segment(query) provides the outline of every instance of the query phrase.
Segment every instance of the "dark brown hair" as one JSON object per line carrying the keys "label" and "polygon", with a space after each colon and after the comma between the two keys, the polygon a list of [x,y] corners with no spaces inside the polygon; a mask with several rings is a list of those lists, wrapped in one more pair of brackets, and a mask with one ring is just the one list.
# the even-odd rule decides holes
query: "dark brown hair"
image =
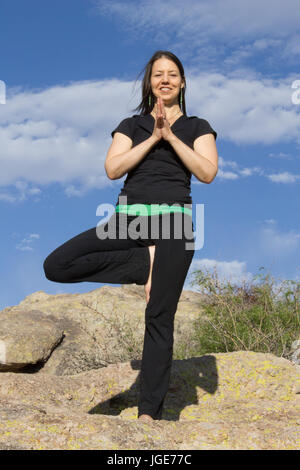
{"label": "dark brown hair", "polygon": [[[151,88],[151,83],[150,81],[153,63],[158,59],[162,57],[165,57],[175,62],[180,72],[181,77],[184,81],[184,86],[182,89],[182,111],[184,115],[186,115],[185,96],[186,84],[183,65],[179,59],[172,52],[168,51],[158,50],[153,55],[138,76],[136,82],[138,78],[144,71],[144,75],[142,83],[142,100],[138,106],[132,110],[132,112],[137,111],[143,116],[150,113],[153,108],[155,103],[154,101],[156,97],[153,94]],[[151,93],[151,106],[149,106],[149,96]],[[179,99],[180,92],[178,95],[178,103],[180,107]]]}

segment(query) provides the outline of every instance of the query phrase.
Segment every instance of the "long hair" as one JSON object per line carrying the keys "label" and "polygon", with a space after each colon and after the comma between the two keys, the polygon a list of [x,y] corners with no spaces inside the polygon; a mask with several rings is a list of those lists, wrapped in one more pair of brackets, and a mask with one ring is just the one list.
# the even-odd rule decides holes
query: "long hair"
{"label": "long hair", "polygon": [[[152,92],[151,87],[151,81],[150,81],[152,70],[153,63],[158,59],[162,57],[165,57],[175,62],[180,72],[181,77],[184,81],[184,86],[182,89],[182,106],[181,110],[185,116],[186,115],[185,94],[186,88],[186,84],[183,65],[179,59],[172,52],[168,51],[158,50],[153,55],[143,69],[139,74],[136,80],[136,82],[138,78],[144,71],[144,75],[142,83],[142,99],[140,103],[137,107],[132,110],[132,112],[137,111],[143,116],[150,113],[155,105],[154,101],[155,97]],[[151,94],[151,106],[149,106],[149,97]],[[180,92],[178,96],[178,101],[179,101]],[[181,104],[178,102],[179,106]]]}

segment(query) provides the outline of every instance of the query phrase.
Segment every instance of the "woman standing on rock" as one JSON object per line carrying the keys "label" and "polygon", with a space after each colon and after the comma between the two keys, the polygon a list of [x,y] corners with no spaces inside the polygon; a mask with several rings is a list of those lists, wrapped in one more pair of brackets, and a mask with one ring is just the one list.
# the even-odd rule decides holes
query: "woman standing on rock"
{"label": "woman standing on rock", "polygon": [[[192,204],[190,182],[192,173],[200,182],[211,183],[217,174],[218,158],[215,141],[217,134],[206,120],[195,116],[187,116],[185,105],[185,91],[186,85],[183,66],[178,58],[169,51],[157,51],[151,58],[146,66],[142,86],[142,101],[137,108],[141,113],[122,120],[112,133],[113,140],[106,157],[105,169],[110,180],[118,179],[127,173],[127,177],[118,198],[114,212],[107,222],[77,235],[54,250],[44,261],[45,276],[52,281],[66,283],[87,281],[105,283],[144,285],[147,305],[145,312],[145,332],[141,370],[138,415],[139,419],[161,419],[164,400],[168,390],[172,362],[174,321],[177,306],[194,253],[194,236],[192,218]],[[137,231],[137,227],[142,227],[142,231]]]}

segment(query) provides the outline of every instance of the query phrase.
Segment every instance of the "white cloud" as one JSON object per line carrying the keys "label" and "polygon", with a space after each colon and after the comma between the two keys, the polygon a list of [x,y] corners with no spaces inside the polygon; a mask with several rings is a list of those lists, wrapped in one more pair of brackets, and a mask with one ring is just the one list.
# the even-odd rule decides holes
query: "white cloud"
{"label": "white cloud", "polygon": [[72,185],[68,185],[65,189],[65,194],[69,197],[75,196],[79,196],[79,197],[85,194],[86,190],[86,187],[85,189],[81,188],[82,189],[77,189],[74,185],[70,184]]}
{"label": "white cloud", "polygon": [[288,159],[292,159],[292,156],[289,154],[287,154],[283,152],[279,152],[277,153],[269,153],[268,156],[272,158],[279,158]]}
{"label": "white cloud", "polygon": [[300,143],[300,107],[293,104],[291,100],[292,92],[291,85],[294,79],[288,78],[274,80],[263,78],[231,78],[219,73],[201,74],[189,77],[187,84],[187,98],[188,108],[192,114],[200,113],[208,120],[218,133],[218,137],[226,140],[230,140],[238,144],[255,144],[259,143],[270,144],[288,142],[294,140]]}
{"label": "white cloud", "polygon": [[[18,181],[12,181],[9,189],[5,192],[2,191],[0,194],[0,200],[7,202],[13,203],[17,203],[25,200],[32,196],[36,196],[41,194],[41,189],[36,187],[30,187],[30,184],[25,181],[16,180]],[[36,197],[35,197],[34,201],[40,200]]]}
{"label": "white cloud", "polygon": [[26,237],[21,240],[16,246],[16,250],[17,249],[21,251],[34,251],[34,247],[33,246],[35,241],[39,239],[40,237],[40,235],[36,233],[31,233],[33,234],[30,234]]}
{"label": "white cloud", "polygon": [[[231,180],[233,179],[237,179],[239,175],[243,177],[247,176],[251,176],[257,173],[261,175],[263,174],[263,170],[259,167],[257,166],[249,168],[249,167],[242,168],[240,169],[238,164],[235,161],[227,160],[220,156],[218,160],[219,160],[219,170],[217,176],[217,178],[223,179],[227,179]],[[226,167],[234,168],[235,172],[225,171],[222,170]]]}
{"label": "white cloud", "polygon": [[223,168],[224,167],[228,166],[232,168],[236,169],[238,168],[238,164],[234,161],[229,160],[225,160],[222,156],[219,156],[218,161],[219,167]]}
{"label": "white cloud", "polygon": [[40,192],[42,191],[38,188],[34,187],[35,188],[29,188],[27,192],[29,193],[27,194],[33,195],[42,193]]}
{"label": "white cloud", "polygon": [[265,222],[267,224],[273,225],[277,223],[275,219],[266,219]]}
{"label": "white cloud", "polygon": [[268,175],[268,177],[272,182],[279,183],[293,183],[297,181],[300,177],[300,175],[290,174],[292,173],[286,172],[282,172],[284,173],[272,174]]}
{"label": "white cloud", "polygon": [[262,39],[255,40],[253,43],[253,48],[259,50],[265,50],[270,47],[274,47],[272,46],[278,47],[281,43],[282,45],[282,41],[278,39],[274,39],[260,38]]}
{"label": "white cloud", "polygon": [[202,258],[204,259],[197,258],[193,258],[185,284],[184,289],[199,291],[199,287],[191,285],[194,275],[192,275],[193,271],[198,270],[202,270],[206,273],[207,271],[211,276],[213,273],[217,273],[217,276],[220,282],[225,282],[229,281],[233,284],[238,285],[242,285],[242,284],[252,280],[253,278],[252,274],[246,271],[246,262],[242,262],[234,260],[232,261],[219,261],[212,259]]}
{"label": "white cloud", "polygon": [[[138,2],[130,2],[103,0],[97,0],[95,11],[101,15],[113,17],[114,21],[119,20],[120,27],[127,31],[127,38],[134,40],[142,39],[152,44],[165,44],[165,50],[170,47],[182,56],[193,57],[196,63],[208,63],[217,56],[225,58],[223,65],[231,66],[258,53],[267,51],[269,60],[277,60],[281,57],[289,58],[300,55],[299,44],[299,35],[300,13],[298,0],[287,0],[283,2],[279,0],[253,0],[246,2],[235,0],[185,0],[184,7],[181,0],[142,0]],[[228,47],[236,47],[232,54],[228,54]]]}
{"label": "white cloud", "polygon": [[262,174],[263,172],[263,170],[261,168],[257,167],[253,167],[251,168],[245,168],[240,170],[239,173],[243,176],[251,176],[255,174],[256,173]]}
{"label": "white cloud", "polygon": [[[295,34],[290,38],[288,40],[285,44],[285,47],[283,51],[283,55],[284,55],[286,59],[290,59],[293,60],[295,56],[299,56],[300,54],[300,34],[298,33],[299,34]],[[298,5],[298,11],[299,9],[299,3]]]}
{"label": "white cloud", "polygon": [[33,248],[27,245],[25,245],[19,244],[15,247],[21,251],[33,251]]}
{"label": "white cloud", "polygon": [[[64,86],[56,86],[39,92],[23,92],[19,90],[9,90],[5,110],[0,117],[0,164],[5,171],[0,172],[0,200],[8,202],[22,201],[28,197],[37,197],[41,195],[41,187],[53,183],[60,183],[68,196],[80,196],[91,188],[99,188],[116,184],[108,179],[104,167],[104,161],[112,139],[110,133],[122,119],[133,114],[132,110],[139,104],[139,96],[133,97],[133,82],[124,82],[114,79],[95,82],[79,82]],[[230,140],[236,143],[273,143],[291,140],[300,141],[300,113],[296,113],[297,107],[290,102],[291,80],[286,79],[277,81],[229,78],[221,74],[194,74],[187,78],[187,114],[206,118],[217,131],[220,139]],[[235,162],[220,160],[220,168],[217,177],[221,179],[236,179],[240,176],[249,176],[260,171],[258,167],[239,169]],[[223,171],[224,166],[231,167],[234,171]]]}
{"label": "white cloud", "polygon": [[[299,30],[300,15],[297,0],[287,0],[283,3],[279,0],[251,0],[251,4],[234,0],[201,0],[186,0],[183,9],[181,0],[142,0],[138,2],[127,2],[103,0],[98,0],[96,4],[100,14],[118,17],[130,27],[134,26],[138,31],[145,32],[159,30],[163,27],[168,27],[173,32],[177,32],[179,37],[184,37],[188,34],[197,32],[201,39],[209,31],[211,37],[225,37],[229,38],[242,37],[256,37],[261,33],[264,39],[268,34],[273,35],[278,34],[279,38]],[[271,39],[265,39],[265,45],[269,45]]]}
{"label": "white cloud", "polygon": [[6,202],[11,202],[9,203],[15,202],[16,198],[10,194],[5,192],[1,192],[3,193],[0,193],[0,200]]}
{"label": "white cloud", "polygon": [[[37,196],[42,190],[36,186],[56,182],[65,185],[67,194],[74,194],[92,187],[101,187],[112,184],[104,171],[104,160],[112,139],[110,133],[131,110],[127,108],[132,84],[128,82],[113,80],[96,82],[82,82],[63,87],[58,86],[34,93],[15,91],[9,95],[4,110],[0,117],[0,164],[6,169],[0,173],[0,186],[5,187],[14,184],[19,193],[18,197],[7,190],[3,191],[1,199],[9,201],[22,200],[28,195]],[[82,186],[81,190],[75,187],[74,182]],[[130,108],[135,107],[130,103]]]}
{"label": "white cloud", "polygon": [[272,219],[267,222],[267,226],[262,228],[257,238],[257,243],[264,254],[266,254],[278,257],[285,257],[297,252],[298,254],[300,247],[300,232],[293,230],[287,231],[285,232],[278,229],[274,220]]}
{"label": "white cloud", "polygon": [[220,179],[226,179],[233,180],[238,178],[238,174],[228,171],[227,172],[220,169],[218,171],[217,177]]}

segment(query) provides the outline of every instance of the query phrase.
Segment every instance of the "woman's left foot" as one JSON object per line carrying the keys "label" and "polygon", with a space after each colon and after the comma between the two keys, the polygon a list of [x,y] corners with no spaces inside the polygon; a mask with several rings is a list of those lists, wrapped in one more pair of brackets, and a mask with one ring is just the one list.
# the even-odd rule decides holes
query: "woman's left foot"
{"label": "woman's left foot", "polygon": [[146,421],[153,421],[153,419],[150,415],[144,414],[143,414],[139,416],[139,419]]}

